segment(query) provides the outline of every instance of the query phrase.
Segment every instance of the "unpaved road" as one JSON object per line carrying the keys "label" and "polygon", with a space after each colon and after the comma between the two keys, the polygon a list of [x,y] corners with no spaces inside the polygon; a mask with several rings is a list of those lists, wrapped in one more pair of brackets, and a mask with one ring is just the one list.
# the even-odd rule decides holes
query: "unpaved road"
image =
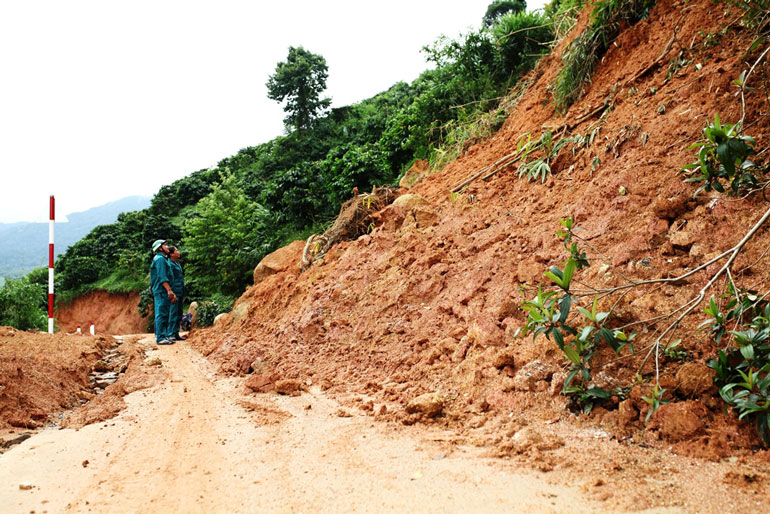
{"label": "unpaved road", "polygon": [[[495,460],[480,458],[476,450],[464,447],[442,454],[439,444],[426,444],[430,439],[441,440],[441,432],[426,432],[428,440],[390,431],[386,424],[376,424],[367,416],[339,417],[339,405],[316,390],[298,397],[261,395],[245,402],[230,379],[215,379],[206,361],[182,344],[155,349],[170,377],[161,386],[127,395],[128,408],[114,419],[82,428],[43,431],[0,456],[0,509],[3,513],[106,512],[176,513],[257,512],[301,513],[336,512],[596,512],[601,506],[587,501],[576,489],[549,484],[539,475],[518,474]],[[31,489],[20,489],[21,484],[31,485]]]}

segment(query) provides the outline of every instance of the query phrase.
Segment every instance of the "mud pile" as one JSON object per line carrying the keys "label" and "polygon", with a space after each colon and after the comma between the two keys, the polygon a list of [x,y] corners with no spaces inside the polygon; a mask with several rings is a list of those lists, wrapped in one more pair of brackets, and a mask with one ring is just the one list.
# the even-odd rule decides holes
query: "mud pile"
{"label": "mud pile", "polygon": [[[704,318],[700,309],[683,321],[678,331],[687,362],[663,359],[661,381],[671,402],[645,423],[648,407],[637,384],[622,403],[618,397],[578,419],[560,392],[568,366],[559,348],[544,338],[516,339],[513,334],[525,319],[519,304],[533,297],[547,267],[562,265],[567,256],[556,234],[560,218],[574,216],[593,265],[577,274],[576,280],[594,287],[618,286],[622,277],[637,280],[680,275],[735,245],[768,208],[761,195],[739,198],[703,194],[693,200],[695,186],[684,183],[679,169],[696,158],[690,146],[715,114],[733,123],[742,117],[741,101],[732,82],[747,66],[742,57],[753,37],[736,22],[742,11],[706,0],[687,2],[659,0],[647,19],[624,29],[602,59],[584,96],[563,115],[554,112],[548,88],[560,70],[562,52],[589,21],[587,9],[567,39],[528,76],[530,84],[498,134],[476,145],[442,171],[433,173],[377,215],[377,228],[353,241],[337,244],[305,272],[294,266],[263,279],[238,299],[232,314],[214,328],[198,331],[194,342],[226,372],[251,375],[245,383],[255,391],[275,389],[276,382],[290,380],[302,387],[315,384],[333,392],[355,393],[351,401],[380,419],[443,423],[461,432],[480,428],[479,443],[497,445],[501,452],[516,453],[515,445],[505,436],[528,424],[565,421],[603,427],[620,440],[631,438],[651,444],[660,439],[694,455],[716,456],[751,447],[756,438],[751,427],[725,412],[704,362],[718,349],[697,326]],[[485,180],[476,179],[458,194],[449,194],[452,188],[513,151],[524,134],[537,138],[548,128],[557,137],[584,135],[593,142],[567,146],[551,165],[553,173],[544,183],[519,179],[514,165]],[[721,265],[717,263],[680,283],[633,289],[616,306],[618,322],[627,323],[666,315],[691,299]],[[749,243],[733,265],[743,284],[761,284],[770,259],[764,252],[770,243],[770,233],[763,227]],[[645,353],[618,360],[609,348],[594,359],[602,366],[595,379],[608,387],[632,385]],[[746,133],[756,138],[760,151],[768,145],[767,101],[763,93],[746,97]],[[645,348],[653,339],[653,333],[639,333],[636,347]],[[655,371],[649,361],[641,374],[649,380]],[[765,78],[763,69],[754,72],[757,89]]]}
{"label": "mud pile", "polygon": [[102,352],[115,343],[111,338],[57,334],[53,335],[20,331],[9,327],[0,327],[0,428],[12,427],[35,428],[43,425],[64,410],[79,405],[84,391],[90,389],[89,376],[94,366],[102,356]]}

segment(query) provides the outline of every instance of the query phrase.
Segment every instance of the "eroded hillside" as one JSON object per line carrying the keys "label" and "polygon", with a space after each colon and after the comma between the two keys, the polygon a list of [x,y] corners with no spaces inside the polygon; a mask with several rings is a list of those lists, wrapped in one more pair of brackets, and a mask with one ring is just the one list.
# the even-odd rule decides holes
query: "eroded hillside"
{"label": "eroded hillside", "polygon": [[[763,48],[747,53],[755,36],[740,24],[742,10],[722,4],[660,0],[645,19],[623,29],[597,67],[593,79],[580,99],[563,115],[554,111],[549,88],[560,69],[563,51],[590,21],[587,9],[566,39],[528,75],[529,85],[498,134],[471,147],[453,163],[433,173],[376,215],[375,229],[353,241],[338,243],[304,272],[299,269],[303,244],[296,244],[281,253],[286,270],[262,278],[239,299],[232,313],[211,329],[200,331],[194,341],[226,371],[249,376],[246,384],[257,392],[290,382],[301,388],[316,383],[381,419],[446,425],[462,440],[489,446],[499,455],[525,454],[542,469],[557,467],[569,452],[580,461],[579,450],[565,443],[565,434],[597,429],[615,441],[672,448],[675,452],[712,459],[736,455],[764,459],[755,427],[725,408],[706,363],[723,347],[697,326],[706,319],[702,304],[683,319],[666,343],[681,338],[679,353],[652,352],[655,340],[726,261],[720,260],[676,283],[655,283],[599,296],[600,309],[613,312],[611,327],[636,332],[634,355],[602,346],[592,363],[592,386],[624,391],[601,400],[587,416],[561,391],[570,363],[553,340],[514,337],[526,317],[520,306],[536,294],[538,285],[551,286],[542,273],[551,266],[562,266],[569,256],[557,234],[560,219],[573,217],[591,266],[576,272],[574,280],[587,293],[574,300],[589,309],[597,290],[637,281],[680,276],[734,247],[763,215],[768,206],[761,192],[733,198],[712,191],[693,197],[697,185],[684,182],[680,168],[696,159],[696,150],[689,149],[715,115],[734,124],[745,115],[745,133],[754,137],[762,163],[768,132],[765,62],[754,69],[744,108],[734,80],[755,63]],[[489,174],[529,134],[534,141],[550,129],[554,141],[573,138],[550,164],[552,172],[544,182],[518,178],[518,162],[452,193],[472,176]],[[737,256],[730,270],[742,288],[764,292],[770,236],[763,225]],[[408,402],[431,392],[441,408],[427,414]],[[647,420],[658,363],[662,406]],[[706,294],[718,297],[724,290],[724,277]],[[591,441],[584,441],[585,456],[592,452]]]}

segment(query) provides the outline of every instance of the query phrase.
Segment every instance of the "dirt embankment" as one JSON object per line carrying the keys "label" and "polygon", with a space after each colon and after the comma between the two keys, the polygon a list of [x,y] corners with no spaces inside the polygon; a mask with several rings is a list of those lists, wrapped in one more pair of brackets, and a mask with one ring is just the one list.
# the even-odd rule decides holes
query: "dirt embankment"
{"label": "dirt embankment", "polygon": [[[555,112],[547,89],[557,75],[566,45],[586,26],[587,10],[571,35],[527,77],[532,82],[497,135],[470,148],[462,157],[409,190],[420,198],[404,196],[380,212],[373,233],[333,246],[322,260],[302,273],[294,266],[266,278],[246,291],[227,320],[195,337],[196,344],[229,372],[252,375],[247,379],[254,390],[269,390],[282,380],[318,384],[332,391],[352,391],[373,415],[410,424],[422,418],[403,408],[421,394],[436,392],[442,401],[441,415],[427,422],[444,424],[476,442],[496,447],[502,455],[518,452],[511,436],[530,424],[535,432],[567,431],[576,423],[600,428],[617,441],[636,441],[710,458],[750,453],[757,441],[753,427],[724,412],[705,363],[718,349],[705,332],[694,329],[704,318],[697,312],[683,321],[679,333],[687,363],[663,357],[661,383],[670,402],[646,423],[648,385],[633,384],[645,353],[618,360],[608,347],[595,356],[594,383],[607,388],[633,386],[625,401],[615,398],[579,418],[560,391],[568,364],[558,348],[543,338],[519,340],[513,335],[525,318],[519,307],[545,281],[542,271],[567,259],[557,235],[559,217],[574,216],[593,265],[575,278],[595,288],[620,285],[625,277],[636,280],[680,275],[735,245],[767,208],[760,195],[739,199],[707,194],[693,200],[694,185],[684,183],[678,170],[696,156],[686,147],[700,138],[705,125],[718,112],[722,120],[737,121],[743,112],[732,82],[747,67],[742,57],[753,37],[735,22],[742,11],[706,0],[687,2],[660,0],[647,19],[624,29],[601,61],[583,97],[563,116]],[[528,133],[536,140],[546,128],[553,128],[554,138],[585,135],[583,143],[567,146],[551,164],[553,174],[543,183],[517,179],[515,165],[498,173],[488,181],[475,180],[460,195],[450,195],[451,187],[515,150],[520,137]],[[721,264],[716,264],[682,283],[634,289],[618,302],[615,311],[621,324],[666,316],[694,296]],[[748,287],[761,282],[770,260],[764,251],[770,244],[770,233],[760,230],[736,260],[737,279]],[[746,131],[764,149],[770,133],[765,95],[753,93],[746,98]],[[553,467],[560,458],[549,450],[531,456],[540,466]],[[637,349],[649,346],[662,321],[637,337]],[[647,383],[655,377],[651,359],[641,371]],[[767,77],[760,68],[754,79],[758,88]]]}
{"label": "dirt embankment", "polygon": [[91,323],[94,323],[96,333],[113,335],[142,333],[147,331],[148,319],[142,318],[137,309],[139,298],[139,292],[123,293],[108,293],[104,291],[93,291],[80,296],[70,303],[59,307],[56,312],[56,321],[60,330],[72,333],[80,326],[83,332],[87,332]]}

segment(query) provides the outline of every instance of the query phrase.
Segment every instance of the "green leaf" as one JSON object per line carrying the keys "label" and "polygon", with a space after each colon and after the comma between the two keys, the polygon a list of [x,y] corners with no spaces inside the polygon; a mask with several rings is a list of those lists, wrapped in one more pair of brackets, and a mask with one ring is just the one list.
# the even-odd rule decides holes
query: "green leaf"
{"label": "green leaf", "polygon": [[577,366],[580,366],[581,362],[580,357],[577,351],[571,346],[566,345],[562,349],[562,350],[570,361]]}

